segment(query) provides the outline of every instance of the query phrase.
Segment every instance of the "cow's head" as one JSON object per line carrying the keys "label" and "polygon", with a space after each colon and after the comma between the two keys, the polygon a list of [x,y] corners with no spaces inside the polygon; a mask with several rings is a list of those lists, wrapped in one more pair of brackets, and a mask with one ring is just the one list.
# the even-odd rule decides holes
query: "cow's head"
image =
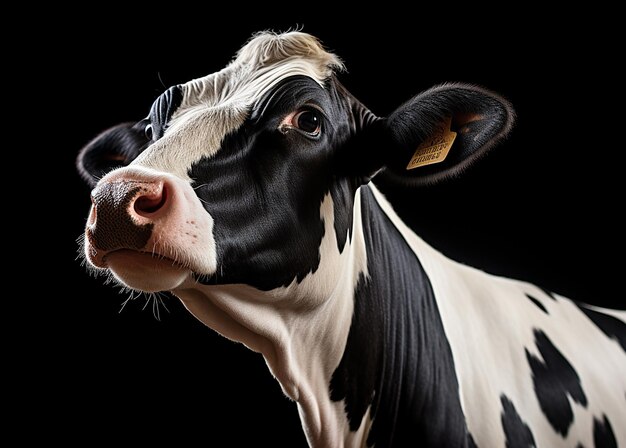
{"label": "cow's head", "polygon": [[[440,85],[411,99],[386,118],[376,117],[349,93],[334,76],[343,66],[336,56],[325,51],[316,39],[299,31],[278,35],[267,33],[257,35],[240,50],[233,62],[221,71],[168,89],[155,101],[147,118],[135,123],[122,124],[99,135],[81,151],[77,164],[82,177],[93,187],[92,206],[85,231],[85,253],[89,264],[109,272],[127,287],[145,291],[174,290],[189,281],[210,284],[242,283],[267,290],[297,282],[319,267],[321,242],[327,230],[324,223],[330,219],[336,235],[335,248],[340,253],[351,236],[353,203],[357,189],[378,173],[412,185],[430,183],[457,174],[509,132],[514,114],[505,100],[483,89],[461,84]],[[433,146],[442,132],[457,132],[453,145],[444,161],[406,169],[418,147],[422,147],[417,166],[433,157]]]}

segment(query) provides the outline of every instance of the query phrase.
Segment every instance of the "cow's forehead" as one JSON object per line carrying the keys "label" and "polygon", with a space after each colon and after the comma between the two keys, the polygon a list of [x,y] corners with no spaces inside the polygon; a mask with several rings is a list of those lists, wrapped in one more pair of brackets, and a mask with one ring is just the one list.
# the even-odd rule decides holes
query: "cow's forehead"
{"label": "cow's forehead", "polygon": [[171,173],[188,180],[187,170],[196,162],[205,157],[211,157],[218,151],[223,138],[237,130],[244,122],[252,107],[273,88],[286,78],[299,75],[308,76],[322,86],[335,70],[344,68],[338,57],[326,51],[315,37],[302,32],[292,32],[286,34],[262,33],[255,36],[238,52],[235,59],[221,71],[188,82],[179,86],[182,99],[167,124],[168,131],[137,158],[133,164],[152,168]]}
{"label": "cow's forehead", "polygon": [[250,103],[261,97],[278,82],[288,76],[299,75],[309,76],[321,85],[335,70],[343,67],[337,56],[324,50],[316,38],[304,33],[295,32],[279,35],[265,32],[254,37],[238,52],[236,58],[222,71],[191,81],[183,85],[185,102],[190,105],[196,103],[215,105],[225,101],[244,102]]}

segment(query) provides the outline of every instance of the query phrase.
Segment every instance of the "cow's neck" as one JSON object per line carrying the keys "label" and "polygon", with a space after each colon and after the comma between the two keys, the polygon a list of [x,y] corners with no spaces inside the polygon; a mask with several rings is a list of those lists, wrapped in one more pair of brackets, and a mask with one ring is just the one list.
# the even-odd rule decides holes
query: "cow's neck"
{"label": "cow's neck", "polygon": [[366,439],[378,446],[388,446],[395,442],[420,442],[425,445],[462,446],[467,435],[459,401],[452,359],[429,281],[417,258],[379,205],[381,195],[372,193],[373,187],[363,187],[357,194],[353,213],[354,227],[349,243],[340,254],[335,237],[332,200],[330,194],[322,206],[326,232],[320,248],[320,267],[302,281],[266,293],[244,285],[203,286],[192,283],[176,292],[188,309],[205,324],[231,339],[242,342],[263,355],[286,395],[297,401],[309,442],[314,446],[364,446]]}
{"label": "cow's neck", "polygon": [[368,260],[368,278],[362,278],[356,290],[354,315],[345,353],[331,380],[332,399],[345,401],[351,429],[357,428],[364,413],[369,412],[374,419],[368,438],[369,444],[382,447],[400,444],[410,446],[464,446],[468,437],[464,418],[459,400],[458,387],[451,351],[447,341],[430,281],[420,261],[421,257],[428,257],[430,264],[437,263],[443,270],[449,261],[425,245],[425,253],[415,254],[387,213],[398,219],[380,194],[373,188],[363,188],[361,194],[362,225]]}
{"label": "cow's neck", "polygon": [[[294,279],[290,285],[268,291],[262,291],[246,285],[202,285],[192,280],[174,292],[198,319],[227,338],[243,343],[252,350],[262,353],[272,373],[279,382],[286,395],[297,401],[308,439],[315,446],[341,446],[345,435],[349,430],[342,403],[331,401],[329,395],[329,381],[343,355],[354,307],[353,292],[367,263],[364,239],[358,226],[340,253],[335,227],[333,194],[328,194],[321,205],[320,214],[324,222],[324,233],[319,250],[320,264],[299,282]],[[353,208],[353,218],[360,221],[360,201]]]}

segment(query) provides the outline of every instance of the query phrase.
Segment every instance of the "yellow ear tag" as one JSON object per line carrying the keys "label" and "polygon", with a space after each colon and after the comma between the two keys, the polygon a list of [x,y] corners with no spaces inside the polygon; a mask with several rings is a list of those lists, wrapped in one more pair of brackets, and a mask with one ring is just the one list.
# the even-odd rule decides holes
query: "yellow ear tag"
{"label": "yellow ear tag", "polygon": [[446,158],[453,143],[456,137],[457,133],[450,130],[451,126],[451,117],[436,127],[432,135],[430,136],[419,145],[406,168],[407,171],[418,167],[442,162]]}

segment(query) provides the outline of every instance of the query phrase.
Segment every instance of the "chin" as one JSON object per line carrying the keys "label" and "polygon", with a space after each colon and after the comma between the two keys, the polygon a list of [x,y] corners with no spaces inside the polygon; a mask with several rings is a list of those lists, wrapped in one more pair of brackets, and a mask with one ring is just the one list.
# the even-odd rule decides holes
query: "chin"
{"label": "chin", "polygon": [[172,259],[154,256],[149,253],[130,250],[118,250],[107,254],[106,259],[107,267],[115,278],[122,284],[132,289],[147,292],[170,291],[182,285],[191,275],[191,271],[177,263]]}

